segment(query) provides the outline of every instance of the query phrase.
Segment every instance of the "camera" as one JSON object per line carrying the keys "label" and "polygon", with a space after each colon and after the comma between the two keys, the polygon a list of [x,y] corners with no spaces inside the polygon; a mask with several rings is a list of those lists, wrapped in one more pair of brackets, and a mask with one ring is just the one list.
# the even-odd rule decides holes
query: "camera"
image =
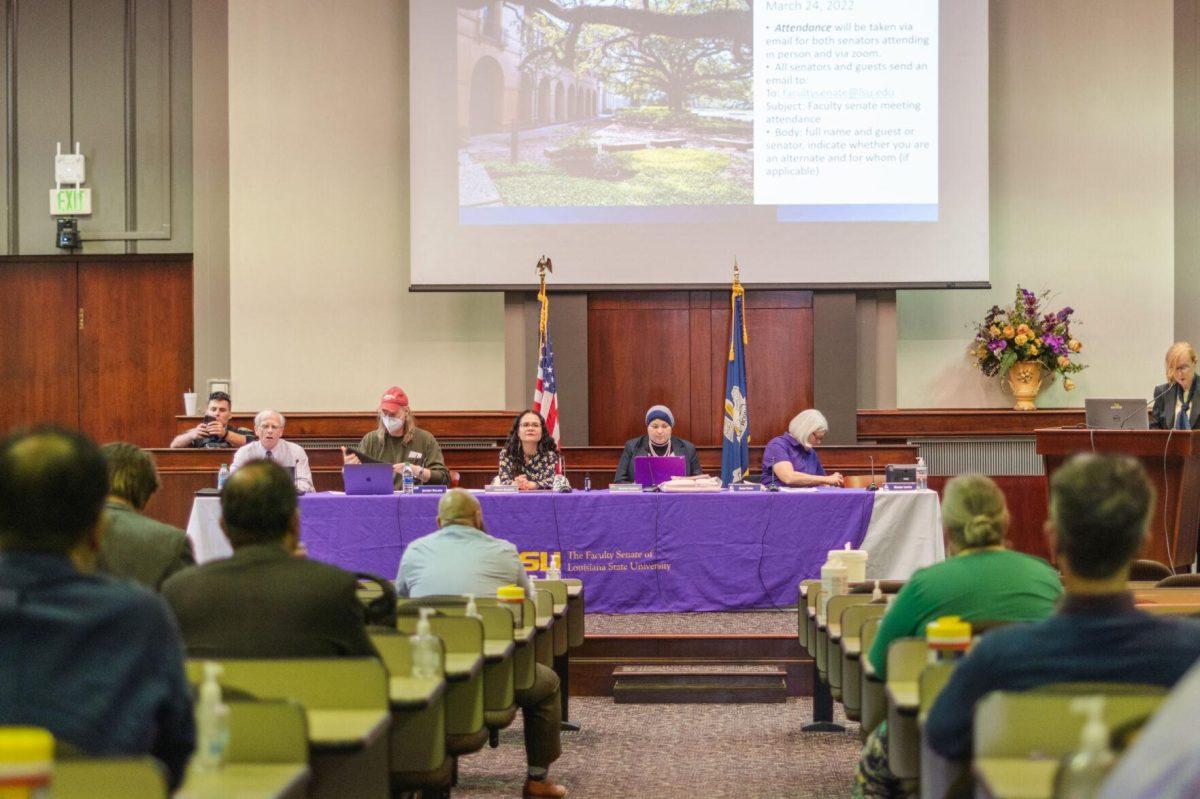
{"label": "camera", "polygon": [[69,217],[59,217],[57,221],[56,246],[61,249],[71,250],[78,249],[81,245],[81,241],[76,218]]}

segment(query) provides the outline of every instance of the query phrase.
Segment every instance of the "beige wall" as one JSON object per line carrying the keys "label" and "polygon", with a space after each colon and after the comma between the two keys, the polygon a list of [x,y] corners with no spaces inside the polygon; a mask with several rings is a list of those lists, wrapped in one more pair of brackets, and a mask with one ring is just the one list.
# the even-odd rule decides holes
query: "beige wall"
{"label": "beige wall", "polygon": [[231,374],[236,407],[247,410],[269,405],[293,411],[372,408],[383,388],[397,382],[418,409],[499,409],[505,405],[503,295],[408,293],[409,259],[407,4],[389,0],[343,0],[333,14],[325,2],[288,0],[229,0],[229,198]]}
{"label": "beige wall", "polygon": [[972,369],[964,353],[972,335],[967,326],[994,303],[1007,303],[1019,282],[1031,290],[1050,289],[1076,310],[1087,369],[1075,379],[1080,389],[1067,396],[1059,383],[1043,394],[1042,406],[1081,405],[1085,396],[1146,396],[1161,379],[1161,357],[1173,338],[1174,278],[1172,0],[1036,0],[993,0],[991,14],[991,291],[898,292],[897,401],[898,406],[1002,406],[1010,400],[995,380],[986,380]]}

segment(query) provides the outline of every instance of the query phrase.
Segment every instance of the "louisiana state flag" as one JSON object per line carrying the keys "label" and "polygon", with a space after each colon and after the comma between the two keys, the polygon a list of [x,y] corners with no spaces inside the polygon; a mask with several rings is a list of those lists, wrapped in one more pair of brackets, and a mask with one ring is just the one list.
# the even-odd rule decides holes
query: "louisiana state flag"
{"label": "louisiana state flag", "polygon": [[740,283],[736,266],[731,296],[731,319],[723,418],[722,461],[721,477],[724,484],[744,481],[750,472],[749,453],[749,424],[747,404],[746,358],[745,347],[748,342],[745,321],[745,291]]}

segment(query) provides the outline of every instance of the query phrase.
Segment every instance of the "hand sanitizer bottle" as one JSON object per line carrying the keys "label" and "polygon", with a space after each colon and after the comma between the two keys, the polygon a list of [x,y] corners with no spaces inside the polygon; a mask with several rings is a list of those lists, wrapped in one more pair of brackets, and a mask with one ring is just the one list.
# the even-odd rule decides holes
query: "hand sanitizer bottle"
{"label": "hand sanitizer bottle", "polygon": [[218,679],[224,669],[217,663],[209,661],[204,664],[204,681],[200,689],[197,713],[198,739],[196,753],[197,767],[204,771],[215,771],[222,765],[228,744],[229,729],[228,706],[223,704],[221,690]]}
{"label": "hand sanitizer bottle", "polygon": [[430,608],[421,608],[416,634],[411,637],[412,647],[412,676],[422,678],[435,678],[441,675],[441,651],[439,639],[432,634],[429,617],[434,611]]}
{"label": "hand sanitizer bottle", "polygon": [[474,594],[466,594],[467,601],[464,615],[467,617],[481,619],[482,621],[482,617],[478,610],[476,603]]}
{"label": "hand sanitizer bottle", "polygon": [[872,603],[880,603],[883,599],[884,595],[881,589],[880,580],[875,580],[871,600]]}
{"label": "hand sanitizer bottle", "polygon": [[553,553],[550,567],[545,572],[545,579],[550,580],[561,580],[560,555],[558,552]]}
{"label": "hand sanitizer bottle", "polygon": [[1082,729],[1079,750],[1067,756],[1059,774],[1059,785],[1055,795],[1064,799],[1091,799],[1096,796],[1114,761],[1114,755],[1109,745],[1109,731],[1103,720],[1104,699],[1100,695],[1072,700],[1070,707],[1072,712],[1086,715],[1087,719]]}

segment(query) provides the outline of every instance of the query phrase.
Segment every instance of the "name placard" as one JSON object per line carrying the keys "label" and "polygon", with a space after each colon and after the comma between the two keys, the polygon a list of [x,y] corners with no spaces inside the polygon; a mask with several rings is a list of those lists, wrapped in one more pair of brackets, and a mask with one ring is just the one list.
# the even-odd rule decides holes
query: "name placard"
{"label": "name placard", "polygon": [[634,483],[614,483],[609,485],[608,490],[612,493],[638,493],[642,492],[643,488],[640,484]]}

